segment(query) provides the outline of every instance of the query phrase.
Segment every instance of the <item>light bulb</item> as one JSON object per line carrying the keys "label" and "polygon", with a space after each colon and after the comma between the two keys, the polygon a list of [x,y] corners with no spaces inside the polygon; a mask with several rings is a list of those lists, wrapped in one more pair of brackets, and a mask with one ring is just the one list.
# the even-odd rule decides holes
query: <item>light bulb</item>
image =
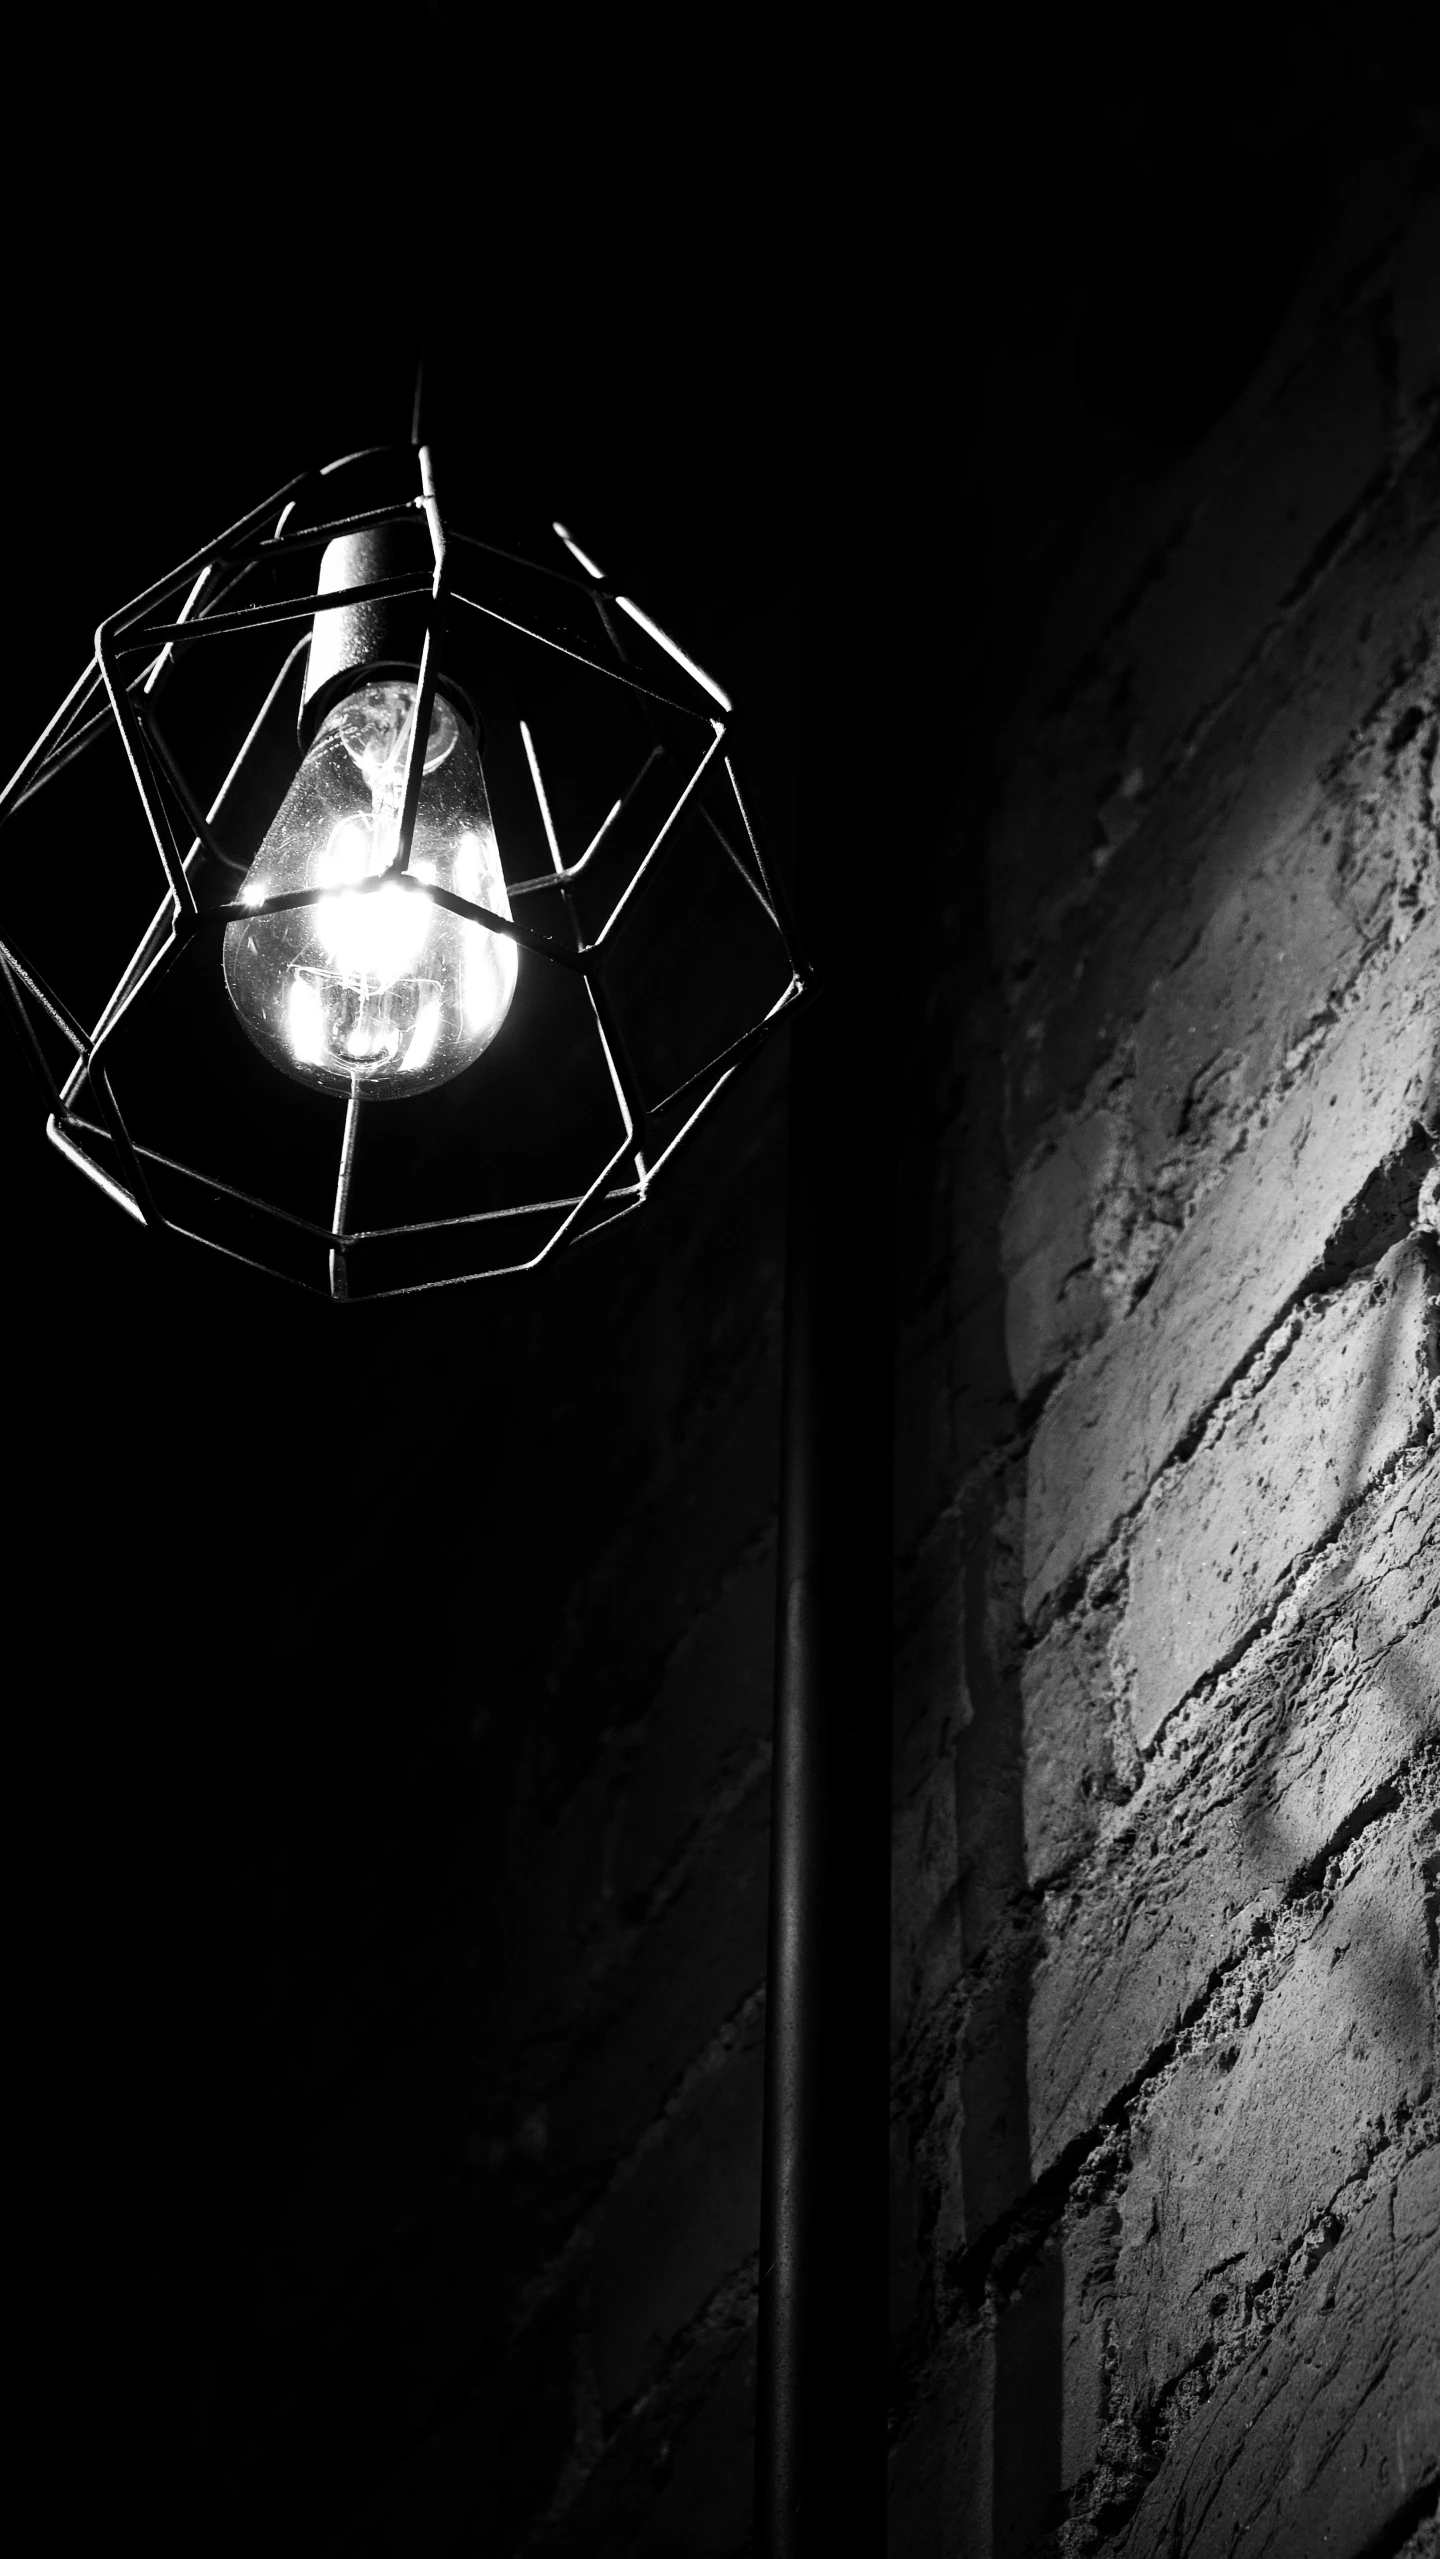
{"label": "light bulb", "polygon": [[501,1027],[515,990],[519,955],[511,939],[445,910],[423,894],[425,885],[439,887],[507,918],[510,914],[478,749],[468,726],[438,693],[432,710],[407,877],[364,892],[359,885],[386,872],[396,851],[416,684],[391,678],[361,683],[326,715],[244,881],[240,902],[258,907],[274,895],[312,889],[329,891],[313,904],[231,922],[223,935],[226,986],[246,1032],[269,1060],[305,1084],[336,1094],[396,1098],[427,1091],[456,1075],[480,1055]]}

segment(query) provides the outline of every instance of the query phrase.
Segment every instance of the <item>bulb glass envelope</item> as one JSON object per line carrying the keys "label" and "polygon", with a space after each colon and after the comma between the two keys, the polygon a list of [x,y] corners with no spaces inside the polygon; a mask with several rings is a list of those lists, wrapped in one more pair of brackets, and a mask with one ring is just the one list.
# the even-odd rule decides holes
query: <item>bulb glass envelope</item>
{"label": "bulb glass envelope", "polygon": [[[381,1297],[534,1269],[559,1249],[634,1211],[722,1089],[812,987],[777,885],[751,830],[728,748],[731,705],[719,686],[557,526],[551,559],[525,557],[446,522],[424,447],[356,455],[296,479],[99,626],[91,661],[0,798],[8,858],[0,878],[0,984],[40,1087],[53,1143],[128,1215],[331,1297]],[[441,1089],[382,1104],[300,1089],[257,1054],[228,1000],[220,956],[226,929],[258,912],[244,879],[294,777],[307,640],[316,613],[412,599],[419,666],[393,874],[408,872],[433,711],[449,696],[477,713],[508,911],[478,905],[414,872],[404,890],[508,941],[519,963],[514,1002],[493,1044]],[[316,596],[316,563],[337,534],[406,523],[415,526],[414,571]],[[268,898],[260,912],[320,903],[323,887]]]}

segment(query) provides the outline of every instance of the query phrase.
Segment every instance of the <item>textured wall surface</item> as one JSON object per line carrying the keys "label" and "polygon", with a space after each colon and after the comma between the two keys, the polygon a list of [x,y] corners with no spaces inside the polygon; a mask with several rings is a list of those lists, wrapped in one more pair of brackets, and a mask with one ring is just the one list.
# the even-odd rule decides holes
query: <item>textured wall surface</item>
{"label": "textured wall surface", "polygon": [[1435,1440],[1440,1239],[1440,880],[1435,769],[1440,670],[1440,235],[1426,153],[1370,141],[1330,193],[1284,317],[1249,383],[1205,434],[1140,459],[1015,348],[998,401],[1028,392],[1043,420],[998,497],[1041,521],[985,776],[952,822],[987,845],[992,974],[975,960],[976,903],[951,898],[949,970],[914,1084],[928,1134],[907,1168],[895,1834],[892,2550],[896,2559],[1120,2552],[1133,2559],[1431,2550],[1440,2456],[1440,2131],[1435,2082],[1436,1883],[1440,1868],[1440,1489]]}

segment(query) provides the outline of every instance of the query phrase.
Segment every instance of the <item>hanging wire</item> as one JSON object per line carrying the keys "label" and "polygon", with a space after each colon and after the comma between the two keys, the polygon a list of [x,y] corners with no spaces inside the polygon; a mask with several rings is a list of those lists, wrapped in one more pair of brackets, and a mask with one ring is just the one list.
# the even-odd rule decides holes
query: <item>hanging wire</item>
{"label": "hanging wire", "polygon": [[419,447],[424,439],[422,434],[425,378],[425,354],[423,343],[417,357],[412,406],[410,439],[412,446]]}

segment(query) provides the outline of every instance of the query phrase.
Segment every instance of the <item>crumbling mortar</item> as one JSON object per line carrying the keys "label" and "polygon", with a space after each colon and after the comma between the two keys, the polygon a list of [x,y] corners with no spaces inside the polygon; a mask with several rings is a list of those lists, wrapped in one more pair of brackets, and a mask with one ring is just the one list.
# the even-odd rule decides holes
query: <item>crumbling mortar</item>
{"label": "crumbling mortar", "polygon": [[[1167,1211],[1157,1224],[1182,1231],[1223,1177],[1228,1166],[1265,1127],[1338,1022],[1361,999],[1370,964],[1403,941],[1429,908],[1418,881],[1400,878],[1393,884],[1392,911],[1368,932],[1357,916],[1357,943],[1344,984],[1328,995],[1263,1092],[1254,1094],[1234,1121],[1226,1121],[1223,1144],[1186,1145],[1148,1174],[1138,1204],[1162,1198]],[[1397,698],[1411,692],[1413,712],[1427,704],[1433,692],[1435,629],[1427,622],[1395,659],[1378,694],[1362,709],[1340,748],[1319,767],[1318,780],[1344,802],[1346,790],[1358,787],[1357,774],[1382,727],[1392,722]],[[1059,1099],[1014,1175],[1025,1179],[1068,1124],[1088,1121],[1100,1109],[1124,1114],[1125,1091],[1133,1078],[1134,1025],[1120,1025],[1107,1051],[1073,1100]],[[1431,760],[1421,763],[1426,801],[1421,824],[1436,837]],[[1173,979],[1200,939],[1204,920],[1198,920],[1189,945],[1167,965]],[[1393,788],[1393,754],[1386,757]],[[1011,986],[1011,1008],[1019,990]]]}
{"label": "crumbling mortar", "polygon": [[1221,1651],[1171,1708],[1140,1755],[1148,1758],[1158,1748],[1173,1717],[1190,1707],[1206,1705],[1253,1650],[1269,1636],[1285,1614],[1303,1579],[1324,1563],[1344,1533],[1353,1515],[1390,1490],[1418,1453],[1427,1448],[1436,1428],[1433,1410],[1423,1411],[1405,1440],[1367,1482],[1333,1517],[1322,1536],[1290,1560],[1278,1576],[1268,1603],[1259,1609],[1232,1644]]}
{"label": "crumbling mortar", "polygon": [[[1334,1860],[1389,1810],[1416,1767],[1428,1766],[1430,1746],[1423,1738],[1345,1815],[1324,1843],[1298,1866],[1268,1900],[1267,1907],[1274,1912],[1320,1888]],[[1172,1806],[1196,1775],[1209,1775],[1217,1756],[1214,1733],[1202,1730],[1203,1719],[1197,1717],[1181,1748],[1156,1755],[1152,1773],[1157,1782],[1152,1799],[1162,1809],[1168,1796]],[[1270,1745],[1270,1732],[1261,1726],[1252,1733],[1248,1755],[1238,1760],[1231,1781],[1208,1789],[1203,1805],[1191,1814],[1188,1825],[1171,1810],[1167,1826],[1172,1840],[1183,1839],[1189,1826],[1210,1825],[1243,1796],[1257,1766],[1263,1762]],[[1120,1859],[1134,1843],[1134,1829],[1102,1844],[1094,1863],[1097,1890],[1112,1882]],[[1382,1663],[1389,1647],[1383,1647],[1375,1660]]]}
{"label": "crumbling mortar", "polygon": [[[1131,1508],[1118,1519],[1108,1544],[1097,1557],[1079,1565],[1040,1604],[1026,1626],[1025,1649],[1033,1649],[1062,1622],[1069,1622],[1128,1573],[1128,1561],[1139,1526],[1152,1502],[1205,1444],[1222,1436],[1227,1425],[1284,1362],[1300,1337],[1305,1311],[1317,1300],[1336,1298],[1398,1242],[1417,1236],[1432,1274],[1440,1271],[1433,1240],[1420,1215],[1425,1163],[1433,1156],[1435,1136],[1418,1121],[1407,1146],[1383,1161],[1358,1197],[1378,1203],[1367,1216],[1347,1215],[1315,1263],[1234,1367],[1188,1430],[1178,1438]],[[1322,1537],[1290,1564],[1268,1608],[1170,1711],[1173,1716],[1195,1696],[1206,1695],[1271,1628],[1300,1581],[1343,1534],[1353,1513],[1389,1486],[1435,1431],[1439,1401],[1432,1385],[1427,1405],[1401,1447],[1334,1516]],[[1432,1345],[1427,1352],[1433,1382],[1436,1356]]]}
{"label": "crumbling mortar", "polygon": [[1424,821],[1433,840],[1440,844],[1440,811],[1437,807],[1435,781],[1437,754],[1440,749],[1440,719],[1431,722],[1425,734],[1422,752],[1418,762],[1424,788]]}
{"label": "crumbling mortar", "polygon": [[[1193,1703],[1202,1705],[1212,1699],[1222,1683],[1275,1628],[1302,1578],[1329,1555],[1354,1513],[1376,1496],[1383,1495],[1405,1471],[1417,1452],[1427,1448],[1436,1428],[1433,1411],[1421,1413],[1408,1437],[1358,1493],[1339,1509],[1324,1535],[1287,1564],[1279,1575],[1269,1603],[1258,1611],[1232,1645],[1223,1650],[1169,1711],[1172,1715]],[[1167,1716],[1146,1748],[1153,1751],[1171,1717]]]}
{"label": "crumbling mortar", "polygon": [[[936,2286],[932,2323],[916,2358],[978,2342],[1019,2293],[1037,2262],[1089,2214],[1116,2196],[1130,2170],[1134,2124],[1196,2052],[1214,2047],[1227,2027],[1250,2026],[1332,1904],[1334,1892],[1355,1865],[1361,1840],[1380,1823],[1432,1801],[1439,1751],[1425,1745],[1340,1826],[1322,1856],[1296,1871],[1274,1915],[1253,1920],[1249,1942],[1235,1957],[1216,1966],[1176,2026],[1102,2110],[1093,2129],[1075,2139],[983,2238],[959,2252]],[[1392,2127],[1373,2126],[1350,2172],[1278,2259],[1247,2282],[1240,2321],[1208,2342],[1144,2409],[1126,2408],[1121,2385],[1120,2343],[1112,2321],[1105,2329],[1106,2399],[1096,2468],[1073,2487],[1063,2549],[1080,2559],[1128,2517],[1196,2408],[1273,2328],[1300,2286],[1330,2252],[1343,2229],[1342,2198],[1350,2210],[1409,2157],[1440,2140],[1440,2115],[1431,2101],[1412,2110],[1403,2100]],[[893,2439],[903,2442],[915,2415],[913,2396],[891,2419]],[[914,2373],[903,2365],[896,2377],[911,2393]]]}
{"label": "crumbling mortar", "polygon": [[[1067,2536],[1061,2545],[1071,2559],[1084,2559],[1133,2509],[1200,2405],[1236,2370],[1252,2358],[1342,2238],[1348,2221],[1383,2187],[1389,2189],[1400,2166],[1440,2140],[1440,2116],[1432,2105],[1412,2112],[1402,2103],[1392,2127],[1369,2125],[1361,2159],[1284,2253],[1244,2284],[1237,2303],[1222,2293],[1214,2333],[1197,2347],[1190,2360],[1145,2403],[1127,2394],[1118,2322],[1107,2318],[1103,2340],[1099,2456],[1092,2470],[1071,2485]],[[1206,2271],[1204,2285],[1244,2259],[1238,2256]],[[1322,2307],[1331,2307],[1334,2289],[1322,2295]]]}
{"label": "crumbling mortar", "polygon": [[1340,779],[1346,765],[1354,761],[1357,749],[1367,743],[1391,713],[1397,697],[1425,677],[1435,646],[1436,625],[1433,616],[1415,624],[1409,645],[1399,644],[1381,681],[1380,688],[1363,707],[1343,744],[1319,766],[1319,780],[1330,785]]}
{"label": "crumbling mortar", "polygon": [[[1105,1818],[1083,1865],[1069,1870],[1062,1881],[1046,1879],[1046,1922],[1051,1932],[1087,1900],[1104,1900],[1118,1874],[1132,1861],[1143,1832],[1153,1856],[1162,1822],[1172,1845],[1181,1842],[1197,1821],[1210,1826],[1243,1801],[1273,1747],[1277,1708],[1256,1698],[1255,1664],[1246,1658],[1246,1685],[1236,1682],[1234,1666],[1204,1699],[1195,1693],[1167,1724],[1144,1759],[1141,1780],[1126,1802]],[[1380,1675],[1392,1650],[1409,1639],[1403,1633],[1392,1636],[1354,1666],[1353,1676],[1372,1679]],[[1238,1689],[1236,1717],[1227,1732],[1217,1731],[1216,1703]],[[1180,1809],[1188,1790],[1199,1784],[1203,1799],[1187,1821]],[[1298,1628],[1290,1622],[1279,1628],[1278,1652],[1293,1642]],[[1294,1593],[1282,1615],[1294,1617]],[[1329,1557],[1321,1556],[1314,1569],[1322,1572]]]}
{"label": "crumbling mortar", "polygon": [[[1381,972],[1396,945],[1393,932],[1380,930],[1357,947],[1354,966],[1344,985],[1332,990],[1285,1056],[1268,1085],[1254,1096],[1229,1129],[1223,1146],[1208,1153],[1199,1169],[1182,1154],[1141,1183],[1132,1145],[1127,1174],[1123,1137],[1120,1157],[1106,1177],[1107,1202],[1092,1229],[1092,1265],[1118,1322],[1149,1292],[1172,1249],[1236,1162],[1265,1130],[1338,1028],[1366,1002],[1372,976]],[[1376,1258],[1405,1232],[1414,1197],[1398,1196],[1378,1207],[1385,1185],[1404,1173],[1406,1156],[1433,1142],[1437,1133],[1418,1121],[1406,1147],[1377,1166],[1314,1269],[1276,1320],[1278,1326],[1304,1295],[1333,1284]],[[1049,1119],[1014,1175],[1017,1186],[1031,1176],[1066,1128],[1103,1115],[1125,1125],[1135,1072],[1133,1033],[1125,1032],[1091,1075],[1079,1101]],[[1024,1435],[1032,1433],[1053,1392],[1090,1346],[1086,1342],[1064,1357],[1030,1391],[1017,1415]],[[1405,940],[1430,912],[1416,890],[1406,910]],[[1178,1180],[1187,1170],[1192,1176],[1187,1189]],[[1176,1188],[1167,1188],[1166,1175],[1174,1173]],[[1156,1213],[1155,1200],[1163,1200],[1166,1214]]]}
{"label": "crumbling mortar", "polygon": [[[1095,2538],[1098,2505],[1105,2504],[1105,2532],[1126,2519],[1165,2463],[1196,2411],[1232,2373],[1252,2361],[1343,2237],[1348,2220],[1392,2180],[1406,2161],[1440,2143],[1440,2116],[1432,2106],[1401,2113],[1392,2132],[1369,2127],[1372,2138],[1364,2162],[1310,2218],[1305,2229],[1286,2251],[1245,2284],[1239,2303],[1185,2365],[1143,2405],[1126,2398],[1119,2328],[1108,2320],[1104,2348],[1111,2406],[1101,2430],[1102,2461],[1070,2491],[1074,2536],[1064,2544],[1068,2559],[1084,2559],[1101,2545]],[[1322,2281],[1321,2307],[1330,2308],[1335,2294]],[[1115,2504],[1116,2479],[1124,2482],[1122,2509]]]}
{"label": "crumbling mortar", "polygon": [[1100,2110],[1092,2127],[1074,2137],[1026,2192],[978,2239],[958,2252],[945,2272],[943,2294],[973,2307],[984,2297],[1013,2291],[1070,2216],[1080,2217],[1073,2198],[1081,2192],[1085,2212],[1107,2197],[1128,2158],[1133,2125],[1192,2057],[1251,2025],[1333,1903],[1334,1894],[1357,1865],[1361,1845],[1375,1829],[1430,1804],[1440,1766],[1440,1746],[1422,1744],[1339,1825],[1321,1853],[1296,1870],[1270,1910],[1254,1913],[1247,1942],[1215,1964],[1168,2034],[1162,2038]]}

